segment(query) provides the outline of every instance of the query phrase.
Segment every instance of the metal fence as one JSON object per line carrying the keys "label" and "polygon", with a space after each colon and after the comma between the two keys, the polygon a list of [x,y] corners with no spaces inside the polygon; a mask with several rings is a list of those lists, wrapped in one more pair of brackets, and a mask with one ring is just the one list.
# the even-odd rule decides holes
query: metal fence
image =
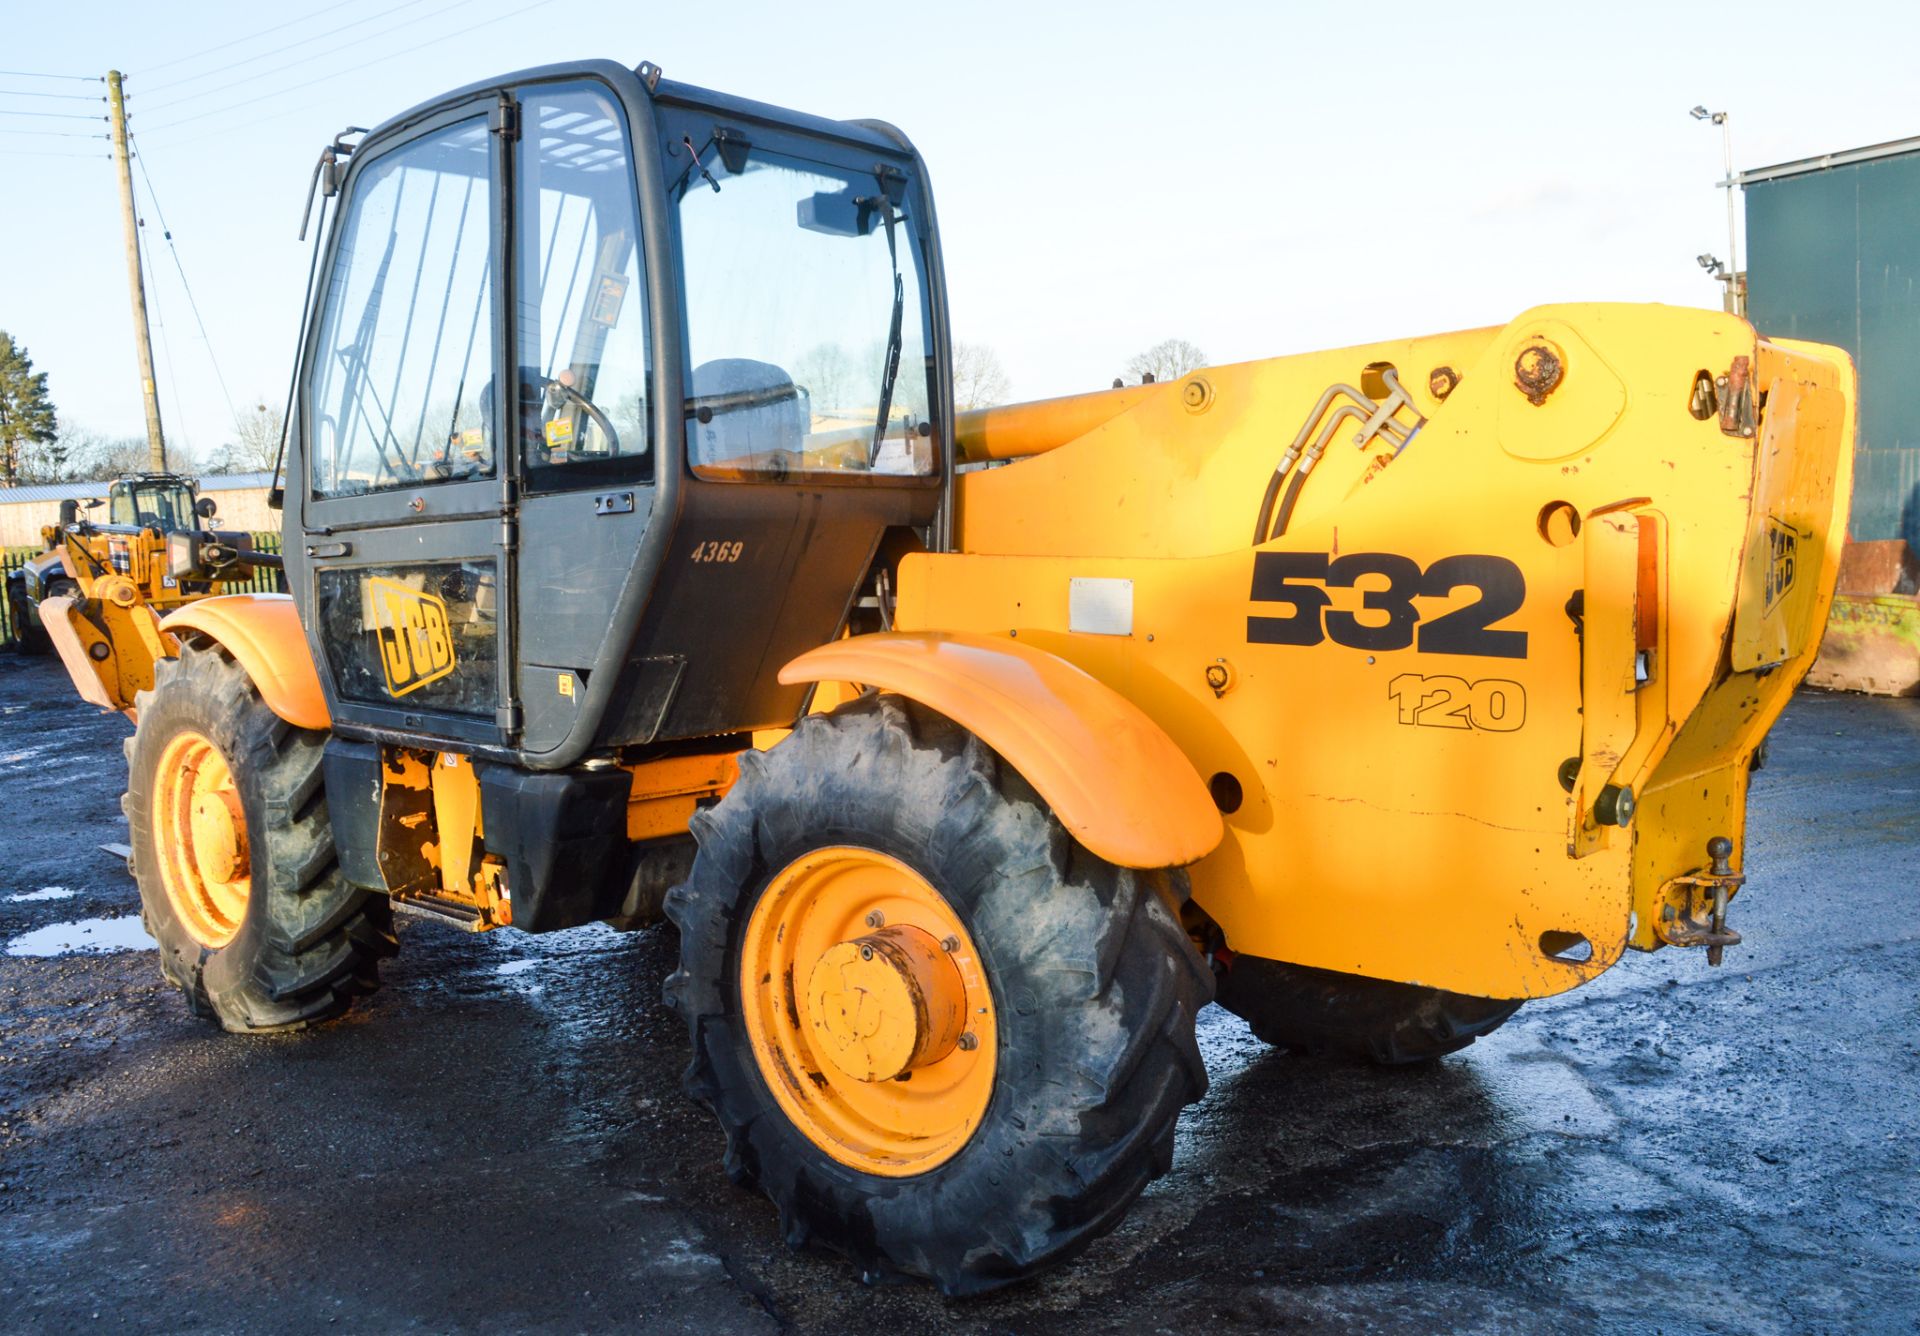
{"label": "metal fence", "polygon": [[[8,577],[45,549],[37,545],[0,548],[0,646],[10,645],[15,623],[12,605],[12,583]],[[226,583],[225,592],[284,592],[284,576],[278,568],[255,567],[249,580]],[[262,531],[251,534],[255,550],[276,554],[281,551],[281,536],[278,532]]]}

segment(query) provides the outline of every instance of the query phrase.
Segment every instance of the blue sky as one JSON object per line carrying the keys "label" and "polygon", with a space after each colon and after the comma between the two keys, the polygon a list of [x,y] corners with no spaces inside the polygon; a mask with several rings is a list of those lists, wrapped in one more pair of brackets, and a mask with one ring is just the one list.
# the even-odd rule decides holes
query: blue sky
{"label": "blue sky", "polygon": [[[1217,363],[1505,320],[1543,300],[1599,299],[1718,305],[1693,256],[1726,249],[1718,132],[1685,114],[1696,102],[1731,111],[1737,166],[1748,167],[1920,133],[1906,66],[1920,34],[1920,9],[1907,5],[1487,4],[831,4],[658,5],[624,0],[301,0],[280,4],[181,1],[23,6],[10,15],[0,69],[78,75],[127,72],[135,136],[207,329],[203,340],[136,170],[150,240],[163,418],[203,456],[232,434],[212,350],[237,407],[283,398],[306,268],[297,217],[317,148],[344,124],[370,125],[446,88],[523,66],[587,56],[660,63],[671,77],[829,116],[891,119],[914,138],[930,163],[944,232],[956,335],[995,348],[1023,399],[1104,387],[1129,355],[1169,335],[1196,341]],[[108,433],[138,433],[142,426],[113,171],[87,120],[0,114],[0,325],[29,347],[65,418]],[[0,90],[99,95],[101,85],[0,74]],[[103,112],[88,101],[0,94],[6,112]]]}

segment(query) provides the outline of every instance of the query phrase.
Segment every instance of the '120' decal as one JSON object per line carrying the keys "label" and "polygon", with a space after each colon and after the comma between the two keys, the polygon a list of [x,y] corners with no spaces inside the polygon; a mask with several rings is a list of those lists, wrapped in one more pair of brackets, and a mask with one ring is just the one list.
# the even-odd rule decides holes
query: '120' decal
{"label": "'120' decal", "polygon": [[[1251,643],[1311,646],[1328,639],[1350,648],[1369,651],[1399,650],[1417,646],[1418,652],[1503,658],[1526,658],[1527,632],[1500,628],[1497,624],[1520,609],[1525,599],[1524,576],[1515,562],[1495,555],[1459,555],[1442,558],[1423,571],[1415,560],[1392,553],[1256,552],[1250,594],[1255,603],[1285,605],[1286,615],[1249,615],[1248,638]],[[1480,597],[1424,623],[1413,601],[1416,596],[1445,597],[1462,588],[1474,588]],[[1361,613],[1330,609],[1328,589],[1355,587],[1363,576],[1385,577],[1385,587],[1363,589]]]}

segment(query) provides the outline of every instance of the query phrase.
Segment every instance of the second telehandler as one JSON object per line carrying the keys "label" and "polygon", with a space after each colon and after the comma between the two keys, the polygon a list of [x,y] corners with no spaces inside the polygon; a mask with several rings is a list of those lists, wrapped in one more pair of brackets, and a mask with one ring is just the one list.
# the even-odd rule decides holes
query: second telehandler
{"label": "second telehandler", "polygon": [[[153,686],[155,663],[178,648],[160,628],[161,617],[193,601],[219,595],[254,578],[256,565],[279,566],[279,556],[255,552],[251,533],[211,529],[217,506],[189,478],[173,473],[128,474],[111,481],[105,500],[63,500],[57,524],[42,527],[43,548],[9,576],[8,600],[14,641],[27,652],[56,650],[83,700],[133,719],[137,694]],[[105,505],[104,522],[82,513]]]}
{"label": "second telehandler", "polygon": [[207,598],[166,618],[177,648],[139,699],[126,804],[147,923],[190,1006],[236,1032],[290,1029],[334,1017],[377,985],[398,909],[475,929],[673,922],[681,952],[666,995],[688,1025],[688,1090],[724,1127],[727,1173],[772,1198],[787,1238],[965,1295],[1017,1280],[1109,1230],[1172,1157],[1176,1116],[1207,1089],[1194,1018],[1215,996],[1273,1042],[1417,1062],[1471,1043],[1523,1004],[1591,981],[1630,949],[1735,947],[1727,903],[1743,882],[1748,772],[1817,646],[1844,529],[1853,433],[1853,370],[1835,349],[1764,338],[1730,314],[1626,305],[1547,305],[1493,327],[1201,370],[1162,384],[956,414],[940,238],[925,163],[890,125],[822,119],[666,81],[656,68],[587,61],[470,84],[329,148],[319,172],[333,224],[321,234],[290,422],[283,531],[289,595]]}

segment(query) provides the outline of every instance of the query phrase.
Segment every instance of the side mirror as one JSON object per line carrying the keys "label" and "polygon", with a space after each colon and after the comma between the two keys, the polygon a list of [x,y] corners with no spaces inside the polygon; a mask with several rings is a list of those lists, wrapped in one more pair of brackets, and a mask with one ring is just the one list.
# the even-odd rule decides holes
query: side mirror
{"label": "side mirror", "polygon": [[216,515],[217,505],[211,497],[201,496],[195,503],[195,513],[203,519],[211,519]]}
{"label": "side mirror", "polygon": [[88,509],[97,509],[105,505],[105,501],[100,498],[92,498],[85,501],[84,505]]}

